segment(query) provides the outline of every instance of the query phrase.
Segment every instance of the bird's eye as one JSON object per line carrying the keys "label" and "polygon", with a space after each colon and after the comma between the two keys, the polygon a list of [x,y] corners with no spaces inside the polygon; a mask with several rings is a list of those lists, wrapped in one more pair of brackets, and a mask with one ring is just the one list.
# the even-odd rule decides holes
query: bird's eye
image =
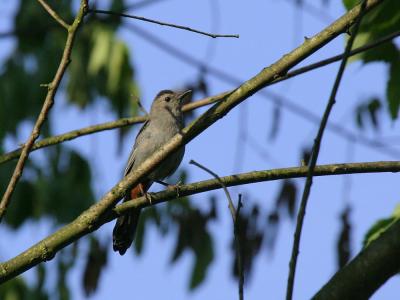
{"label": "bird's eye", "polygon": [[165,101],[168,102],[171,100],[171,97],[167,96],[166,98],[165,96]]}

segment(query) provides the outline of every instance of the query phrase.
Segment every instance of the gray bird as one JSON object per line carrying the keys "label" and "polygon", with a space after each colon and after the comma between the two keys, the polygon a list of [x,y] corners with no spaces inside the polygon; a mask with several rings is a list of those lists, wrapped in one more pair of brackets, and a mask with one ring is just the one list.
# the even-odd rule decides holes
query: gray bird
{"label": "gray bird", "polygon": [[[183,127],[183,120],[182,107],[183,99],[191,93],[190,90],[183,92],[176,92],[169,90],[164,90],[158,93],[152,104],[148,119],[141,128],[136,138],[135,143],[129,157],[127,165],[125,169],[124,176],[135,171],[143,162],[180,131]],[[175,172],[182,160],[185,150],[183,146],[173,153],[162,163],[137,185],[128,192],[124,198],[124,202],[144,195],[151,186],[153,182],[162,180]],[[133,242],[136,229],[140,214],[141,209],[136,209],[127,214],[119,217],[113,230],[113,249],[123,255]]]}

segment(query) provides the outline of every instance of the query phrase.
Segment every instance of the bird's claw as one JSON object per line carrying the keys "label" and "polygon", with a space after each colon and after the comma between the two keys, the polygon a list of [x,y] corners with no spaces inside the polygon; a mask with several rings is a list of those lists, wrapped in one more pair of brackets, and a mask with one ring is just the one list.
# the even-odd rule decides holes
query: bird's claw
{"label": "bird's claw", "polygon": [[178,181],[176,184],[168,185],[167,189],[171,190],[175,190],[177,197],[178,199],[180,196],[180,186],[182,185],[182,181]]}

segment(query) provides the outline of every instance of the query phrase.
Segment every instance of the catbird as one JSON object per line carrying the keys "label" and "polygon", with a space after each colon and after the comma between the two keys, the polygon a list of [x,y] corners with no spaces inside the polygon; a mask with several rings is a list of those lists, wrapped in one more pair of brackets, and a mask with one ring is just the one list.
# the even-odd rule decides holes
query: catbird
{"label": "catbird", "polygon": [[[134,145],[129,157],[127,165],[124,172],[124,176],[136,170],[142,163],[175,135],[183,128],[183,122],[182,105],[183,99],[191,93],[190,90],[183,92],[176,92],[169,90],[163,90],[157,94],[152,104],[148,119],[144,124],[137,135]],[[125,194],[124,201],[133,200],[145,194],[153,182],[162,180],[175,172],[182,160],[185,149],[181,147],[173,153],[149,174],[138,184]],[[113,230],[113,249],[123,255],[133,242],[135,233],[139,218],[141,209],[135,209],[125,215],[119,217]]]}

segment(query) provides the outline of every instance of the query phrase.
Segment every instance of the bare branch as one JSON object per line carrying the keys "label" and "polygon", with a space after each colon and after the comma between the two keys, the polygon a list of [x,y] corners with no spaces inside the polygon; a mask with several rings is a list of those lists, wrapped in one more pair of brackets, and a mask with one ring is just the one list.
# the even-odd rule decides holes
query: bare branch
{"label": "bare branch", "polygon": [[[0,284],[27,270],[44,261],[52,259],[56,252],[77,240],[87,234],[94,231],[102,225],[135,208],[143,208],[149,206],[150,204],[146,197],[141,197],[131,201],[124,202],[105,214],[96,214],[98,206],[102,203],[96,204],[84,212],[72,222],[63,227],[14,258],[0,264]],[[400,161],[385,161],[383,162],[371,162],[340,164],[323,165],[315,167],[314,176],[325,176],[349,174],[377,173],[392,172],[400,172]],[[287,168],[252,172],[226,176],[220,178],[226,187],[260,182],[273,181],[291,178],[298,178],[307,176],[308,167],[303,166],[301,167]],[[193,183],[179,186],[179,197],[184,197],[204,192],[221,188],[221,184],[215,179]],[[177,199],[176,191],[172,189],[152,194],[152,204],[154,205]],[[121,187],[124,182],[124,180],[115,185]],[[113,191],[118,192],[118,188],[114,188]]]}
{"label": "bare branch", "polygon": [[[305,73],[333,63],[343,59],[344,53],[337,55],[320,61],[297,69],[290,72],[285,75],[280,77],[270,84],[274,84]],[[348,55],[350,57],[364,52],[379,46],[392,40],[400,35],[400,30],[395,32],[387,35],[381,38],[362,46],[350,51]]]}
{"label": "bare branch", "polygon": [[205,171],[215,177],[216,179],[220,184],[224,191],[228,201],[228,206],[230,210],[233,222],[235,224],[237,219],[236,218],[237,212],[234,206],[232,199],[228,190],[218,175],[209,169],[193,160],[190,160],[189,163],[194,165]]}
{"label": "bare branch", "polygon": [[65,22],[57,13],[43,0],[38,0],[38,1],[51,16],[63,27],[68,31],[70,27],[70,25]]}
{"label": "bare branch", "polygon": [[10,202],[11,197],[23,171],[25,163],[29,155],[31,149],[36,139],[39,137],[41,128],[46,119],[49,112],[54,102],[54,98],[61,80],[70,61],[70,57],[76,33],[86,12],[87,6],[87,0],[82,0],[79,11],[72,25],[68,29],[68,34],[63,54],[59,66],[51,83],[47,85],[48,90],[43,106],[32,131],[27,141],[23,147],[19,159],[9,183],[0,203],[0,223],[4,215]]}
{"label": "bare branch", "polygon": [[[106,130],[110,130],[144,122],[147,117],[138,116],[136,117],[124,118],[117,120],[87,127],[44,139],[34,144],[31,150],[32,151],[60,143],[74,139],[79,137]],[[269,84],[270,85],[280,82],[330,64],[343,59],[343,53],[318,62],[299,68],[280,77]],[[336,124],[328,123],[328,127],[338,134],[345,138],[355,141],[359,140],[367,146],[377,148],[383,147],[385,145],[377,141],[364,137],[358,137],[354,134],[348,131],[347,129]],[[217,95],[209,97],[193,102],[187,104],[183,106],[183,111],[187,112],[219,101],[233,91],[227,91]],[[400,35],[400,30],[353,50],[349,54],[349,56],[356,55],[379,46],[394,39]],[[17,149],[10,152],[0,155],[0,164],[1,164],[19,157],[21,153],[21,149]],[[394,157],[400,157],[400,154],[395,151],[387,151],[388,154]]]}
{"label": "bare branch", "polygon": [[223,37],[226,38],[239,38],[239,34],[217,34],[209,33],[188,27],[164,22],[139,16],[131,15],[124,13],[110,11],[94,9],[90,9],[89,12],[93,13],[106,14],[110,15],[123,17],[130,18],[143,21],[160,25],[184,30],[196,33],[210,37],[215,38]]}
{"label": "bare branch", "polygon": [[323,136],[328,120],[331,111],[336,101],[336,96],[345,68],[349,55],[351,49],[359,28],[366,6],[367,2],[363,1],[359,7],[360,12],[357,17],[353,32],[350,37],[347,43],[343,57],[343,59],[341,63],[325,110],[315,139],[311,154],[307,176],[303,193],[297,218],[296,227],[294,235],[294,239],[291,257],[290,259],[289,268],[288,281],[286,293],[286,300],[291,300],[293,296],[294,282],[300,243],[303,224],[314,175],[314,171],[316,166],[322,140]]}

